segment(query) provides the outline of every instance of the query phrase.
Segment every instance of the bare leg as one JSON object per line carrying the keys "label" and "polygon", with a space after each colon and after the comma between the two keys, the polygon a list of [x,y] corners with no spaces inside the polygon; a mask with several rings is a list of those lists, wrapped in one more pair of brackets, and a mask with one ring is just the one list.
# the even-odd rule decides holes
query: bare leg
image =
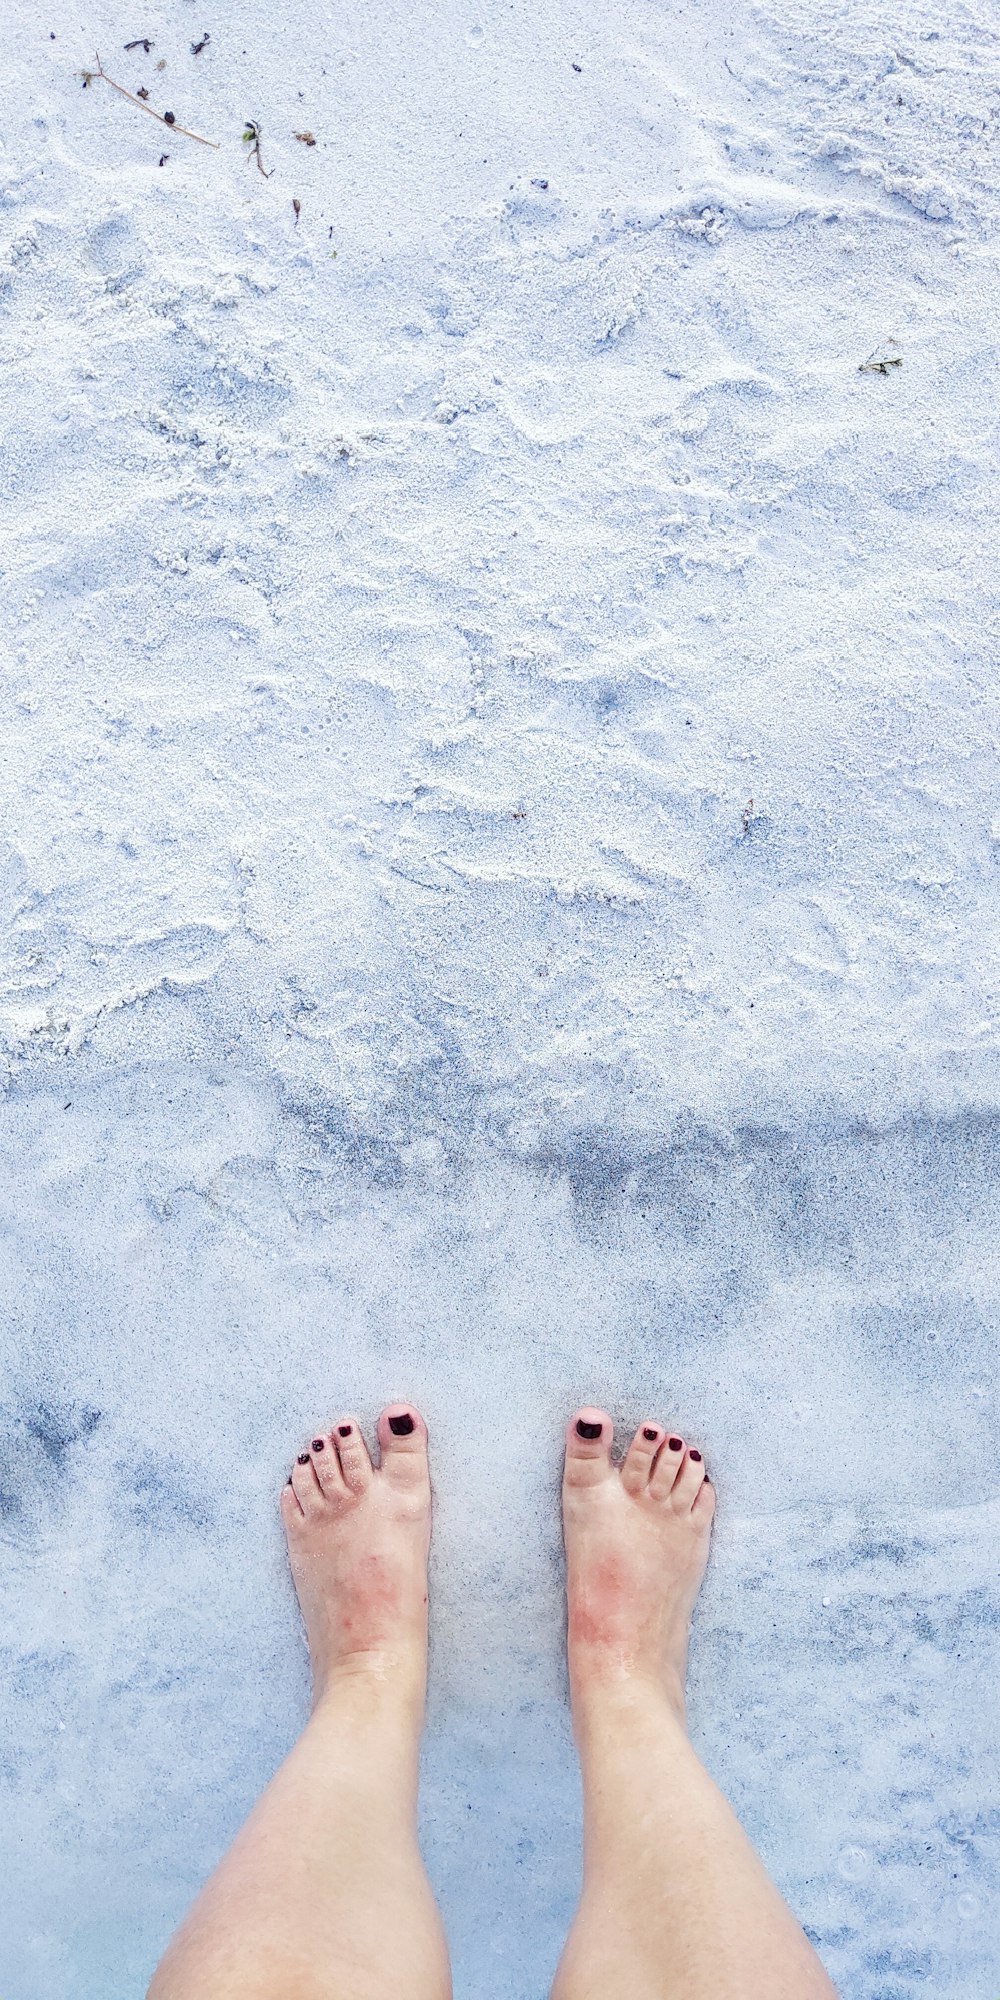
{"label": "bare leg", "polygon": [[154,1976],[147,2000],[326,2000],[384,2000],[389,1991],[405,1992],[408,2000],[447,2000],[451,1986],[443,1932],[417,1845],[416,1814],[419,1742],[425,1691],[427,1628],[426,1568],[431,1518],[426,1426],[416,1413],[396,1405],[380,1417],[381,1470],[374,1471],[357,1422],[344,1420],[301,1455],[280,1502],[292,1568],[308,1635],[314,1678],[314,1706],[308,1726],[200,1896]]}
{"label": "bare leg", "polygon": [[804,1934],[770,1881],[735,1817],[699,1761],[686,1734],[684,1694],[689,1623],[706,1562],[715,1501],[700,1455],[653,1423],[640,1427],[619,1473],[610,1460],[613,1425],[604,1412],[584,1408],[569,1426],[564,1483],[564,1515],[568,1570],[569,1656],[574,1723],[584,1779],[585,1841],[583,1898],[556,1977],[552,2000],[762,2000],[835,2000],[834,1989]]}

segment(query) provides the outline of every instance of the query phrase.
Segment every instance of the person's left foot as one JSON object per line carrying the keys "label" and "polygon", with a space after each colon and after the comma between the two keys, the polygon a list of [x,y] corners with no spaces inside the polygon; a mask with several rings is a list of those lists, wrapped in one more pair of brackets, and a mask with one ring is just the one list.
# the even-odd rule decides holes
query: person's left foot
{"label": "person's left foot", "polygon": [[700,1451],[652,1420],[638,1428],[619,1471],[611,1460],[613,1423],[605,1411],[589,1407],[578,1411],[568,1427],[563,1489],[564,1529],[567,1560],[569,1670],[574,1701],[614,1682],[662,1690],[682,1720],[690,1619],[706,1565],[715,1500]]}
{"label": "person's left foot", "polygon": [[382,1466],[375,1470],[357,1420],[344,1417],[326,1433],[317,1434],[300,1455],[280,1501],[292,1571],[308,1637],[317,1703],[332,1683],[346,1676],[371,1675],[380,1683],[401,1681],[406,1691],[422,1701],[426,1675],[427,1621],[427,1571],[431,1510],[426,1424],[412,1407],[395,1404],[381,1414],[377,1428]]}

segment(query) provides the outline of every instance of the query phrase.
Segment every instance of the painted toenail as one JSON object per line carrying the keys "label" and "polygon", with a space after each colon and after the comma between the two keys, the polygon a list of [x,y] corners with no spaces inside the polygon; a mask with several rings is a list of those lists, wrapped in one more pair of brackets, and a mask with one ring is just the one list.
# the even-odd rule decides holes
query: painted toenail
{"label": "painted toenail", "polygon": [[298,1455],[298,1459],[297,1461],[300,1466],[309,1463],[309,1453],[306,1452]]}
{"label": "painted toenail", "polygon": [[390,1431],[397,1436],[406,1436],[412,1433],[414,1429],[414,1421],[411,1415],[406,1414],[388,1418]]}
{"label": "painted toenail", "polygon": [[701,1463],[702,1455],[697,1449],[692,1449],[689,1453],[690,1460]]}
{"label": "painted toenail", "polygon": [[351,1434],[351,1425],[347,1424],[343,1424],[338,1427],[338,1435],[345,1438]]}
{"label": "painted toenail", "polygon": [[582,1439],[595,1440],[601,1436],[604,1424],[589,1422],[581,1418],[577,1421],[576,1428],[578,1434]]}
{"label": "painted toenail", "polygon": [[668,1441],[669,1449],[674,1452],[680,1451],[683,1447],[683,1440],[678,1437],[671,1437]]}
{"label": "painted toenail", "polygon": [[324,1448],[324,1441],[321,1437],[316,1439],[312,1440],[311,1448],[313,1452],[321,1452]]}
{"label": "painted toenail", "polygon": [[655,1440],[658,1434],[657,1430],[653,1428],[647,1427],[643,1429],[643,1436],[645,1440],[651,1442]]}

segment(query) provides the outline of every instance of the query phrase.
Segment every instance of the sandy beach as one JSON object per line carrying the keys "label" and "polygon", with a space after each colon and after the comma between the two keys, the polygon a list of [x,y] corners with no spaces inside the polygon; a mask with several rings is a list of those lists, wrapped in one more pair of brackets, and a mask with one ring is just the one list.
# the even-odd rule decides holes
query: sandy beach
{"label": "sandy beach", "polygon": [[0,790],[0,1748],[3,2000],[136,2000],[177,1918],[294,1737],[307,1703],[307,1668],[275,1505],[290,1458],[317,1419],[413,1397],[431,1425],[436,1512],[424,1844],[454,1945],[457,2000],[536,2000],[551,1976],[578,1887],[579,1807],[565,1696],[557,1482],[563,1422],[581,1400],[702,1438],[721,1501],[693,1645],[695,1738],[848,2000],[996,2000],[1000,1935],[997,1322],[1000,1309],[1000,862],[997,425],[1000,25],[985,0],[675,5],[376,0],[364,9],[155,0],[141,10],[15,0],[2,33],[8,94],[0,136],[0,643],[4,781]]}

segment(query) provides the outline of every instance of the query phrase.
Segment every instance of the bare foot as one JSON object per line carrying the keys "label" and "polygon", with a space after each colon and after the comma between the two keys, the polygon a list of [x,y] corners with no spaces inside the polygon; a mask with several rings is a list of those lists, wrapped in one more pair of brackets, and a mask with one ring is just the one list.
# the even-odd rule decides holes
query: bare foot
{"label": "bare foot", "polygon": [[281,1506],[293,1576],[308,1637],[317,1705],[331,1685],[349,1676],[366,1675],[378,1683],[399,1685],[422,1706],[426,1675],[427,1623],[427,1571],[431,1510],[426,1425],[418,1413],[406,1405],[394,1405],[381,1414],[377,1428],[382,1467],[374,1470],[360,1426],[354,1418],[343,1418],[328,1432],[316,1435],[300,1455],[282,1495]]}
{"label": "bare foot", "polygon": [[563,1494],[568,1596],[568,1650],[574,1704],[612,1681],[663,1689],[682,1721],[690,1619],[706,1565],[715,1498],[700,1452],[653,1422],[639,1426],[620,1471],[611,1463],[612,1421],[604,1411],[584,1407],[568,1425]]}

